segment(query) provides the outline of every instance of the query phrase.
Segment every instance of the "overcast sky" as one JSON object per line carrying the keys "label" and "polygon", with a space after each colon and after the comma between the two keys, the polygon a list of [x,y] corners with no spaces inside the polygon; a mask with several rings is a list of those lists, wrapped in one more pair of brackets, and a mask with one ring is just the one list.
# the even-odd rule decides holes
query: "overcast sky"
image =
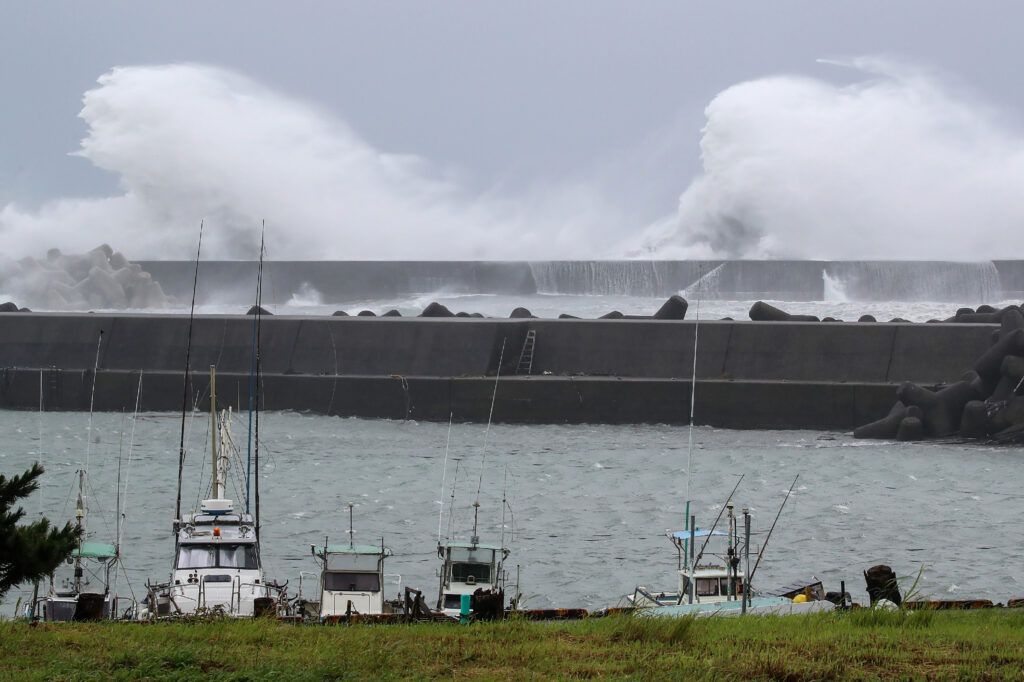
{"label": "overcast sky", "polygon": [[70,156],[89,132],[82,117],[83,95],[114,67],[187,63],[220,67],[348,126],[363,143],[380,153],[415,156],[465,195],[514,197],[542,186],[584,184],[637,226],[676,213],[680,196],[701,172],[700,143],[706,108],[724,90],[741,83],[781,75],[804,76],[840,87],[864,79],[862,72],[818,61],[882,57],[932,73],[945,91],[991,109],[1003,130],[1021,135],[1024,99],[1020,29],[1024,24],[1024,2],[763,2],[468,2],[19,2],[8,0],[0,5],[0,207],[11,204],[30,212],[60,198],[114,196],[125,190],[123,163],[115,172],[99,169],[95,157]]}

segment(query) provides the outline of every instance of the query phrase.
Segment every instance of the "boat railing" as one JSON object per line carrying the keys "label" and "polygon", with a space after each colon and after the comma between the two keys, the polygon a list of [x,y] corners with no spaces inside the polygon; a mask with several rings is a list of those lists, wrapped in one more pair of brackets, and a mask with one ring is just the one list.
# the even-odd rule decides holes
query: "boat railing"
{"label": "boat railing", "polygon": [[657,607],[662,605],[661,601],[644,587],[638,585],[635,589],[633,602],[635,606],[639,600],[638,595],[650,602],[648,605]]}
{"label": "boat railing", "polygon": [[303,581],[305,576],[310,576],[318,578],[322,575],[318,572],[304,571],[300,571],[299,576],[299,583],[297,599],[299,601],[303,601]]}

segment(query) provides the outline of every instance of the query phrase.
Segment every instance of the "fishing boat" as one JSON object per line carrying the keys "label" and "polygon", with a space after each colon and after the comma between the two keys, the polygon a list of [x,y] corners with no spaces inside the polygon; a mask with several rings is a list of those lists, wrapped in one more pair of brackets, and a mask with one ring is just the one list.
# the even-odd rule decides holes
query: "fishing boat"
{"label": "fishing boat", "polygon": [[[121,502],[120,457],[118,461],[118,473],[116,503],[116,540],[114,544],[92,541],[88,523],[87,473],[92,442],[93,408],[95,393],[95,380],[98,370],[103,334],[101,329],[97,343],[91,392],[85,466],[77,471],[78,486],[75,515],[75,524],[78,531],[78,544],[67,557],[63,565],[58,566],[49,576],[46,594],[38,597],[39,583],[35,585],[32,599],[27,606],[25,615],[31,620],[62,621],[96,620],[122,617],[133,618],[136,605],[134,599],[117,596],[117,570],[120,559],[121,520],[122,516]],[[40,399],[40,414],[43,408]]]}
{"label": "fishing boat", "polygon": [[353,505],[349,503],[349,541],[347,545],[331,545],[326,537],[322,546],[311,545],[311,551],[321,564],[319,580],[320,594],[319,601],[302,603],[302,610],[308,614],[316,613],[321,621],[340,616],[393,614],[402,612],[401,599],[387,600],[384,594],[384,586],[387,578],[396,579],[400,585],[401,579],[398,575],[384,573],[384,559],[392,555],[391,549],[385,546],[382,538],[379,545],[355,545],[352,515]]}
{"label": "fishing boat", "polygon": [[[698,530],[693,526],[688,530],[666,533],[677,553],[677,586],[675,590],[663,591],[653,591],[643,586],[637,586],[632,595],[627,595],[626,600],[630,605],[640,607],[659,607],[684,604],[715,604],[733,601],[739,604],[749,586],[746,579],[746,572],[740,567],[742,552],[746,547],[740,544],[736,519],[733,512],[733,505],[727,501],[725,508],[728,512],[728,528],[726,532],[713,530]],[[724,552],[720,546],[711,545],[711,551],[706,551],[713,541],[719,544],[725,543]],[[744,509],[744,517],[749,521],[749,516]],[[695,548],[701,542],[700,552]]]}
{"label": "fishing boat", "polygon": [[[203,499],[198,513],[181,514],[182,481],[185,459],[185,419],[188,405],[192,332],[195,304],[195,281],[193,291],[185,363],[177,494],[173,530],[175,537],[175,558],[169,582],[147,585],[147,607],[142,616],[148,618],[167,616],[221,615],[229,617],[247,617],[276,614],[285,601],[285,585],[266,581],[261,558],[259,500],[259,418],[261,290],[264,247],[261,241],[256,303],[253,314],[253,349],[250,375],[249,446],[244,466],[231,437],[230,410],[217,421],[215,366],[210,365],[211,471],[211,498]],[[244,489],[245,509],[236,509],[234,499],[226,498],[227,476],[233,460],[240,460],[235,470],[246,472],[238,487],[239,494]],[[197,282],[202,236],[201,224],[196,260]],[[250,506],[250,482],[254,483],[255,515]],[[252,420],[255,411],[255,430]]]}
{"label": "fishing boat", "polygon": [[215,374],[211,366],[212,497],[202,500],[199,510],[174,521],[175,559],[169,582],[148,585],[146,617],[189,616],[215,614],[230,617],[247,617],[276,614],[280,605],[284,603],[284,585],[266,580],[261,559],[258,515],[254,516],[248,509],[236,509],[234,500],[226,497],[227,479],[233,462],[241,459],[231,437],[231,410],[223,411],[218,421],[216,409]]}
{"label": "fishing boat", "polygon": [[449,616],[458,617],[463,613],[463,600],[475,601],[473,611],[479,614],[498,615],[504,611],[504,600],[507,577],[504,564],[511,551],[503,544],[481,544],[477,531],[479,502],[474,502],[474,518],[473,531],[468,542],[459,542],[450,537],[448,541],[438,543],[438,556],[442,561],[437,609]]}
{"label": "fishing boat", "polygon": [[87,510],[85,490],[86,471],[81,469],[77,472],[79,482],[75,518],[80,540],[77,546],[66,559],[65,565],[59,567],[49,577],[47,593],[37,598],[27,616],[48,621],[67,621],[96,620],[117,617],[119,613],[117,597],[112,594],[111,577],[119,558],[118,545],[84,540],[89,536],[86,522]]}

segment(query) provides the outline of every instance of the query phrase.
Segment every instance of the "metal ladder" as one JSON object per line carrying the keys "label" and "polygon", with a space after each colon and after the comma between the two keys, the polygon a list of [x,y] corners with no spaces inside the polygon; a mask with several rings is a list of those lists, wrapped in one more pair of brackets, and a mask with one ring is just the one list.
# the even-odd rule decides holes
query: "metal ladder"
{"label": "metal ladder", "polygon": [[536,333],[534,329],[529,329],[526,334],[516,371],[516,375],[531,375],[534,349],[536,337]]}

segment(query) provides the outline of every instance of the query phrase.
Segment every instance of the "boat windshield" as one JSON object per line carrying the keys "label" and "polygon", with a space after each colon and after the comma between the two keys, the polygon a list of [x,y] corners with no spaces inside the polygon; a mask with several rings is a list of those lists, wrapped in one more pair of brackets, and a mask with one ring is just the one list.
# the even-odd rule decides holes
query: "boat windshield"
{"label": "boat windshield", "polygon": [[[721,578],[696,578],[696,588],[697,596],[725,596],[729,595],[728,578],[723,577]],[[742,594],[742,581],[739,579],[734,579],[735,588],[733,594]]]}
{"label": "boat windshield", "polygon": [[253,569],[259,568],[255,544],[204,543],[198,544],[184,544],[179,547],[177,569],[212,568],[230,568]]}
{"label": "boat windshield", "polygon": [[453,563],[451,579],[454,581],[470,583],[474,582],[481,583],[491,583],[491,568],[490,564],[471,563]]}
{"label": "boat windshield", "polygon": [[324,589],[331,591],[365,591],[376,592],[380,591],[380,575],[375,572],[324,572]]}

